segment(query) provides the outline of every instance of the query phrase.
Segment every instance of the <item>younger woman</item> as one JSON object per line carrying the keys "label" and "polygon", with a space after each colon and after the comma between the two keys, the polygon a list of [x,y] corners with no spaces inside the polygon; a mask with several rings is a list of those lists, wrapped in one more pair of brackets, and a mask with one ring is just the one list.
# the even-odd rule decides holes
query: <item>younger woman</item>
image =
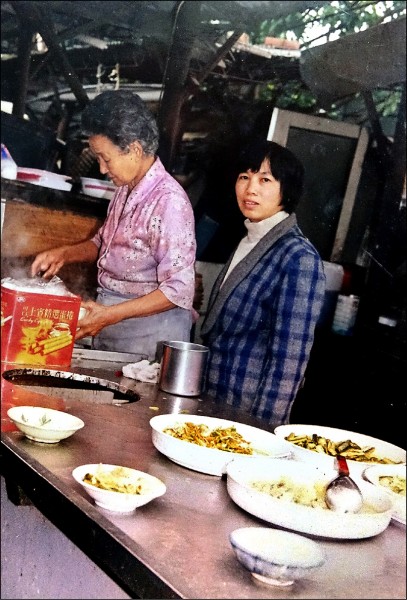
{"label": "younger woman", "polygon": [[209,301],[207,315],[201,330],[201,337],[210,350],[206,381],[206,393],[217,400],[244,409],[250,414],[275,426],[288,423],[292,406],[303,379],[314,338],[314,332],[324,300],[325,280],[322,260],[314,247],[299,229],[294,211],[300,199],[303,185],[303,165],[291,151],[273,142],[258,139],[249,144],[241,154],[235,190],[239,209],[245,217],[247,232],[219,275],[213,287]]}

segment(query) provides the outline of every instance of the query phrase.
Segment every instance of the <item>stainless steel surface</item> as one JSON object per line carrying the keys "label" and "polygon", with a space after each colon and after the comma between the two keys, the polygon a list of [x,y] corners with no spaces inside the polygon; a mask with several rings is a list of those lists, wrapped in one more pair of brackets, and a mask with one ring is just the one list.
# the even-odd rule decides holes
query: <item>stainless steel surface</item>
{"label": "stainless steel surface", "polygon": [[80,400],[89,402],[104,403],[113,404],[114,393],[112,391],[104,390],[81,389],[83,388],[72,389],[64,387],[40,386],[36,385],[23,385],[24,389],[30,391],[47,395],[54,397],[60,397],[66,400]]}
{"label": "stainless steel surface", "polygon": [[74,347],[73,351],[71,364],[79,366],[79,365],[84,364],[93,368],[101,368],[106,367],[110,369],[112,368],[111,364],[123,365],[137,362],[148,358],[147,355],[142,354],[126,353],[102,351],[86,348]]}
{"label": "stainless steel surface", "polygon": [[10,368],[3,371],[2,376],[5,380],[18,387],[29,388],[34,392],[41,393],[51,396],[55,390],[54,396],[68,400],[75,399],[85,402],[103,402],[114,403],[118,400],[130,402],[139,401],[139,396],[132,388],[110,380],[102,376],[102,372],[93,369],[90,374],[75,372],[71,370],[67,371],[30,367],[22,367],[20,368]]}
{"label": "stainless steel surface", "polygon": [[138,354],[130,353],[112,352],[95,350],[91,349],[74,347],[72,355],[74,359],[83,359],[87,361],[101,361],[105,363],[112,363],[120,362],[124,364],[135,362],[140,359],[137,357],[141,356],[146,357],[146,355],[142,355]]}
{"label": "stainless steel surface", "polygon": [[341,513],[356,513],[361,510],[363,503],[363,497],[359,488],[353,479],[349,475],[349,471],[345,457],[337,456],[335,461],[338,469],[338,475],[328,485],[325,492],[325,502],[330,509]]}
{"label": "stainless steel surface", "polygon": [[201,392],[202,386],[202,382],[209,350],[205,346],[198,344],[180,341],[164,341],[163,346],[159,384],[160,389],[169,393],[184,396],[198,396]]}
{"label": "stainless steel surface", "polygon": [[[229,542],[229,533],[238,527],[263,526],[263,522],[238,508],[228,496],[225,479],[192,471],[175,464],[157,451],[152,444],[149,419],[156,414],[185,412],[225,418],[253,425],[255,421],[230,408],[222,408],[204,399],[172,396],[159,390],[156,385],[121,379],[106,371],[97,375],[101,378],[110,377],[112,382],[128,385],[141,396],[139,401],[121,406],[89,404],[72,400],[66,402],[66,410],[84,420],[85,427],[67,440],[49,449],[28,440],[18,432],[2,433],[3,469],[13,476],[30,497],[39,497],[38,486],[49,484],[52,496],[45,492],[41,496],[43,511],[50,510],[54,521],[69,536],[73,526],[80,523],[78,540],[85,544],[100,531],[104,532],[103,544],[89,543],[90,554],[98,565],[108,560],[106,570],[133,591],[131,597],[158,598],[247,598],[257,599],[286,598],[287,591],[273,590],[256,582],[248,571],[238,563]],[[370,598],[403,599],[406,594],[405,528],[392,523],[381,535],[358,541],[315,539],[326,554],[326,562],[319,570],[293,586],[289,593],[291,599]],[[132,516],[121,516],[97,508],[72,477],[72,470],[80,464],[102,462],[132,467],[149,473],[161,479],[167,486],[166,494],[136,511]],[[96,374],[88,364],[77,371]],[[75,517],[67,527],[67,512]],[[107,542],[113,544],[111,553],[106,552]]]}

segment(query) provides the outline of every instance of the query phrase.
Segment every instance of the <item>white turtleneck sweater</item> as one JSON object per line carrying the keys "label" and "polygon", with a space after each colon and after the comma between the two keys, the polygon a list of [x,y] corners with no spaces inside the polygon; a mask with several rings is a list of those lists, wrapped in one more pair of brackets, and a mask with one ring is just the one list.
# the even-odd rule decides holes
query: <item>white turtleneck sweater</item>
{"label": "white turtleneck sweater", "polygon": [[258,222],[251,222],[248,218],[244,222],[245,226],[247,229],[247,234],[240,242],[235,252],[228,270],[221,285],[222,286],[233,269],[256,245],[262,238],[266,234],[279,223],[290,215],[284,211],[279,211],[279,212],[270,217]]}

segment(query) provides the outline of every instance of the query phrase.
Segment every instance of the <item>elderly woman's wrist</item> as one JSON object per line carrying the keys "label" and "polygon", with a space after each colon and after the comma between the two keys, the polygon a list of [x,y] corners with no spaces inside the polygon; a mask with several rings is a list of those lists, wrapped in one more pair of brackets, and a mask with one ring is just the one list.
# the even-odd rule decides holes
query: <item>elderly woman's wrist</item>
{"label": "elderly woman's wrist", "polygon": [[116,305],[112,306],[106,307],[105,320],[105,326],[112,325],[116,324],[126,318],[123,314],[123,312],[120,308],[120,304]]}

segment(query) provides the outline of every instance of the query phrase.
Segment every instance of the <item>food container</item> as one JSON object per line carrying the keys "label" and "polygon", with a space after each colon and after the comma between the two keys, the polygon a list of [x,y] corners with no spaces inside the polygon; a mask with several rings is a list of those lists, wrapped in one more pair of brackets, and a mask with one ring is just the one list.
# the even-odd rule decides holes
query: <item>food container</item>
{"label": "food container", "polygon": [[229,535],[229,540],[239,562],[250,571],[254,578],[267,585],[282,587],[290,586],[297,580],[306,577],[325,562],[325,555],[322,549],[316,542],[301,535],[286,531],[277,530],[266,527],[252,526],[254,527],[244,527],[233,530]]}
{"label": "food container", "polygon": [[[118,465],[96,463],[78,466],[72,471],[72,475],[76,482],[81,485],[98,506],[111,512],[124,513],[134,512],[138,508],[163,495],[166,491],[166,486],[163,481],[148,473],[131,468]],[[134,492],[134,488],[138,488],[138,492]]]}
{"label": "food container", "polygon": [[324,327],[331,328],[338,297],[343,284],[344,274],[344,269],[342,265],[326,261],[323,261],[323,265],[326,278],[325,292],[324,301],[318,323],[319,327]]}
{"label": "food container", "polygon": [[17,173],[17,166],[6,146],[2,142],[1,147],[1,177],[9,179],[16,179]]}
{"label": "food container", "polygon": [[209,351],[207,347],[199,344],[181,341],[165,341],[163,344],[163,349],[159,382],[160,389],[171,394],[185,396],[196,396],[201,393],[202,383]]}
{"label": "food container", "polygon": [[[271,432],[241,423],[223,419],[201,415],[174,413],[156,415],[149,420],[152,432],[152,441],[157,450],[174,462],[186,468],[210,475],[219,476],[226,474],[227,465],[232,461],[246,462],[254,465],[259,457],[272,462],[275,458],[290,457],[292,453],[288,445]],[[194,435],[189,436],[185,439],[181,432],[185,427],[192,431],[201,429],[211,432],[218,431],[211,439],[219,443],[212,446],[198,443],[194,443]],[[234,452],[241,445],[246,448],[250,446],[252,453]],[[174,436],[167,430],[175,430],[181,433],[180,437]],[[220,430],[230,430],[228,433]]]}
{"label": "food container", "polygon": [[41,406],[14,406],[8,409],[7,414],[9,418],[21,432],[23,432],[28,439],[43,443],[54,444],[71,436],[85,425],[83,421],[79,418],[66,412]]}
{"label": "food container", "polygon": [[98,198],[104,198],[108,200],[112,199],[117,188],[112,182],[106,180],[102,180],[91,178],[85,177],[81,177],[82,192],[87,195]]}
{"label": "food container", "polygon": [[282,528],[309,535],[338,539],[361,539],[375,536],[383,532],[389,524],[392,516],[392,503],[387,494],[360,478],[357,482],[363,497],[363,508],[357,513],[342,513],[328,508],[324,501],[324,491],[327,484],[337,475],[337,471],[329,468],[321,469],[314,465],[297,460],[277,458],[271,461],[259,457],[252,464],[234,461],[229,462],[226,468],[227,476],[227,491],[232,500],[242,509],[254,516]]}
{"label": "food container", "polygon": [[332,324],[332,331],[337,334],[348,336],[352,335],[356,321],[357,313],[359,305],[359,297],[354,295],[338,295],[338,297]]}
{"label": "food container", "polygon": [[72,179],[70,176],[33,168],[18,167],[16,179],[20,181],[25,181],[31,184],[58,190],[66,191],[70,191],[72,187],[72,183],[68,180]]}
{"label": "food container", "polygon": [[54,277],[48,282],[39,278],[18,281],[10,278],[3,279],[1,283],[1,362],[31,365],[69,367],[71,362],[81,298],[69,292],[58,277]]}
{"label": "food container", "polygon": [[[326,444],[332,442],[336,444],[345,442],[353,445],[354,457],[345,451],[341,454],[346,458],[351,478],[359,479],[366,468],[375,464],[406,463],[406,450],[391,443],[365,434],[326,426],[307,424],[286,424],[277,426],[274,430],[275,434],[291,446],[295,458],[301,461],[313,463],[318,469],[335,469],[335,455],[313,449],[307,446],[314,436],[323,438]],[[288,439],[290,434],[298,438],[305,437],[304,445],[297,443],[292,439]],[[363,461],[363,456],[356,457],[356,453],[361,453],[372,448]],[[360,450],[355,450],[355,445],[359,446]]]}

